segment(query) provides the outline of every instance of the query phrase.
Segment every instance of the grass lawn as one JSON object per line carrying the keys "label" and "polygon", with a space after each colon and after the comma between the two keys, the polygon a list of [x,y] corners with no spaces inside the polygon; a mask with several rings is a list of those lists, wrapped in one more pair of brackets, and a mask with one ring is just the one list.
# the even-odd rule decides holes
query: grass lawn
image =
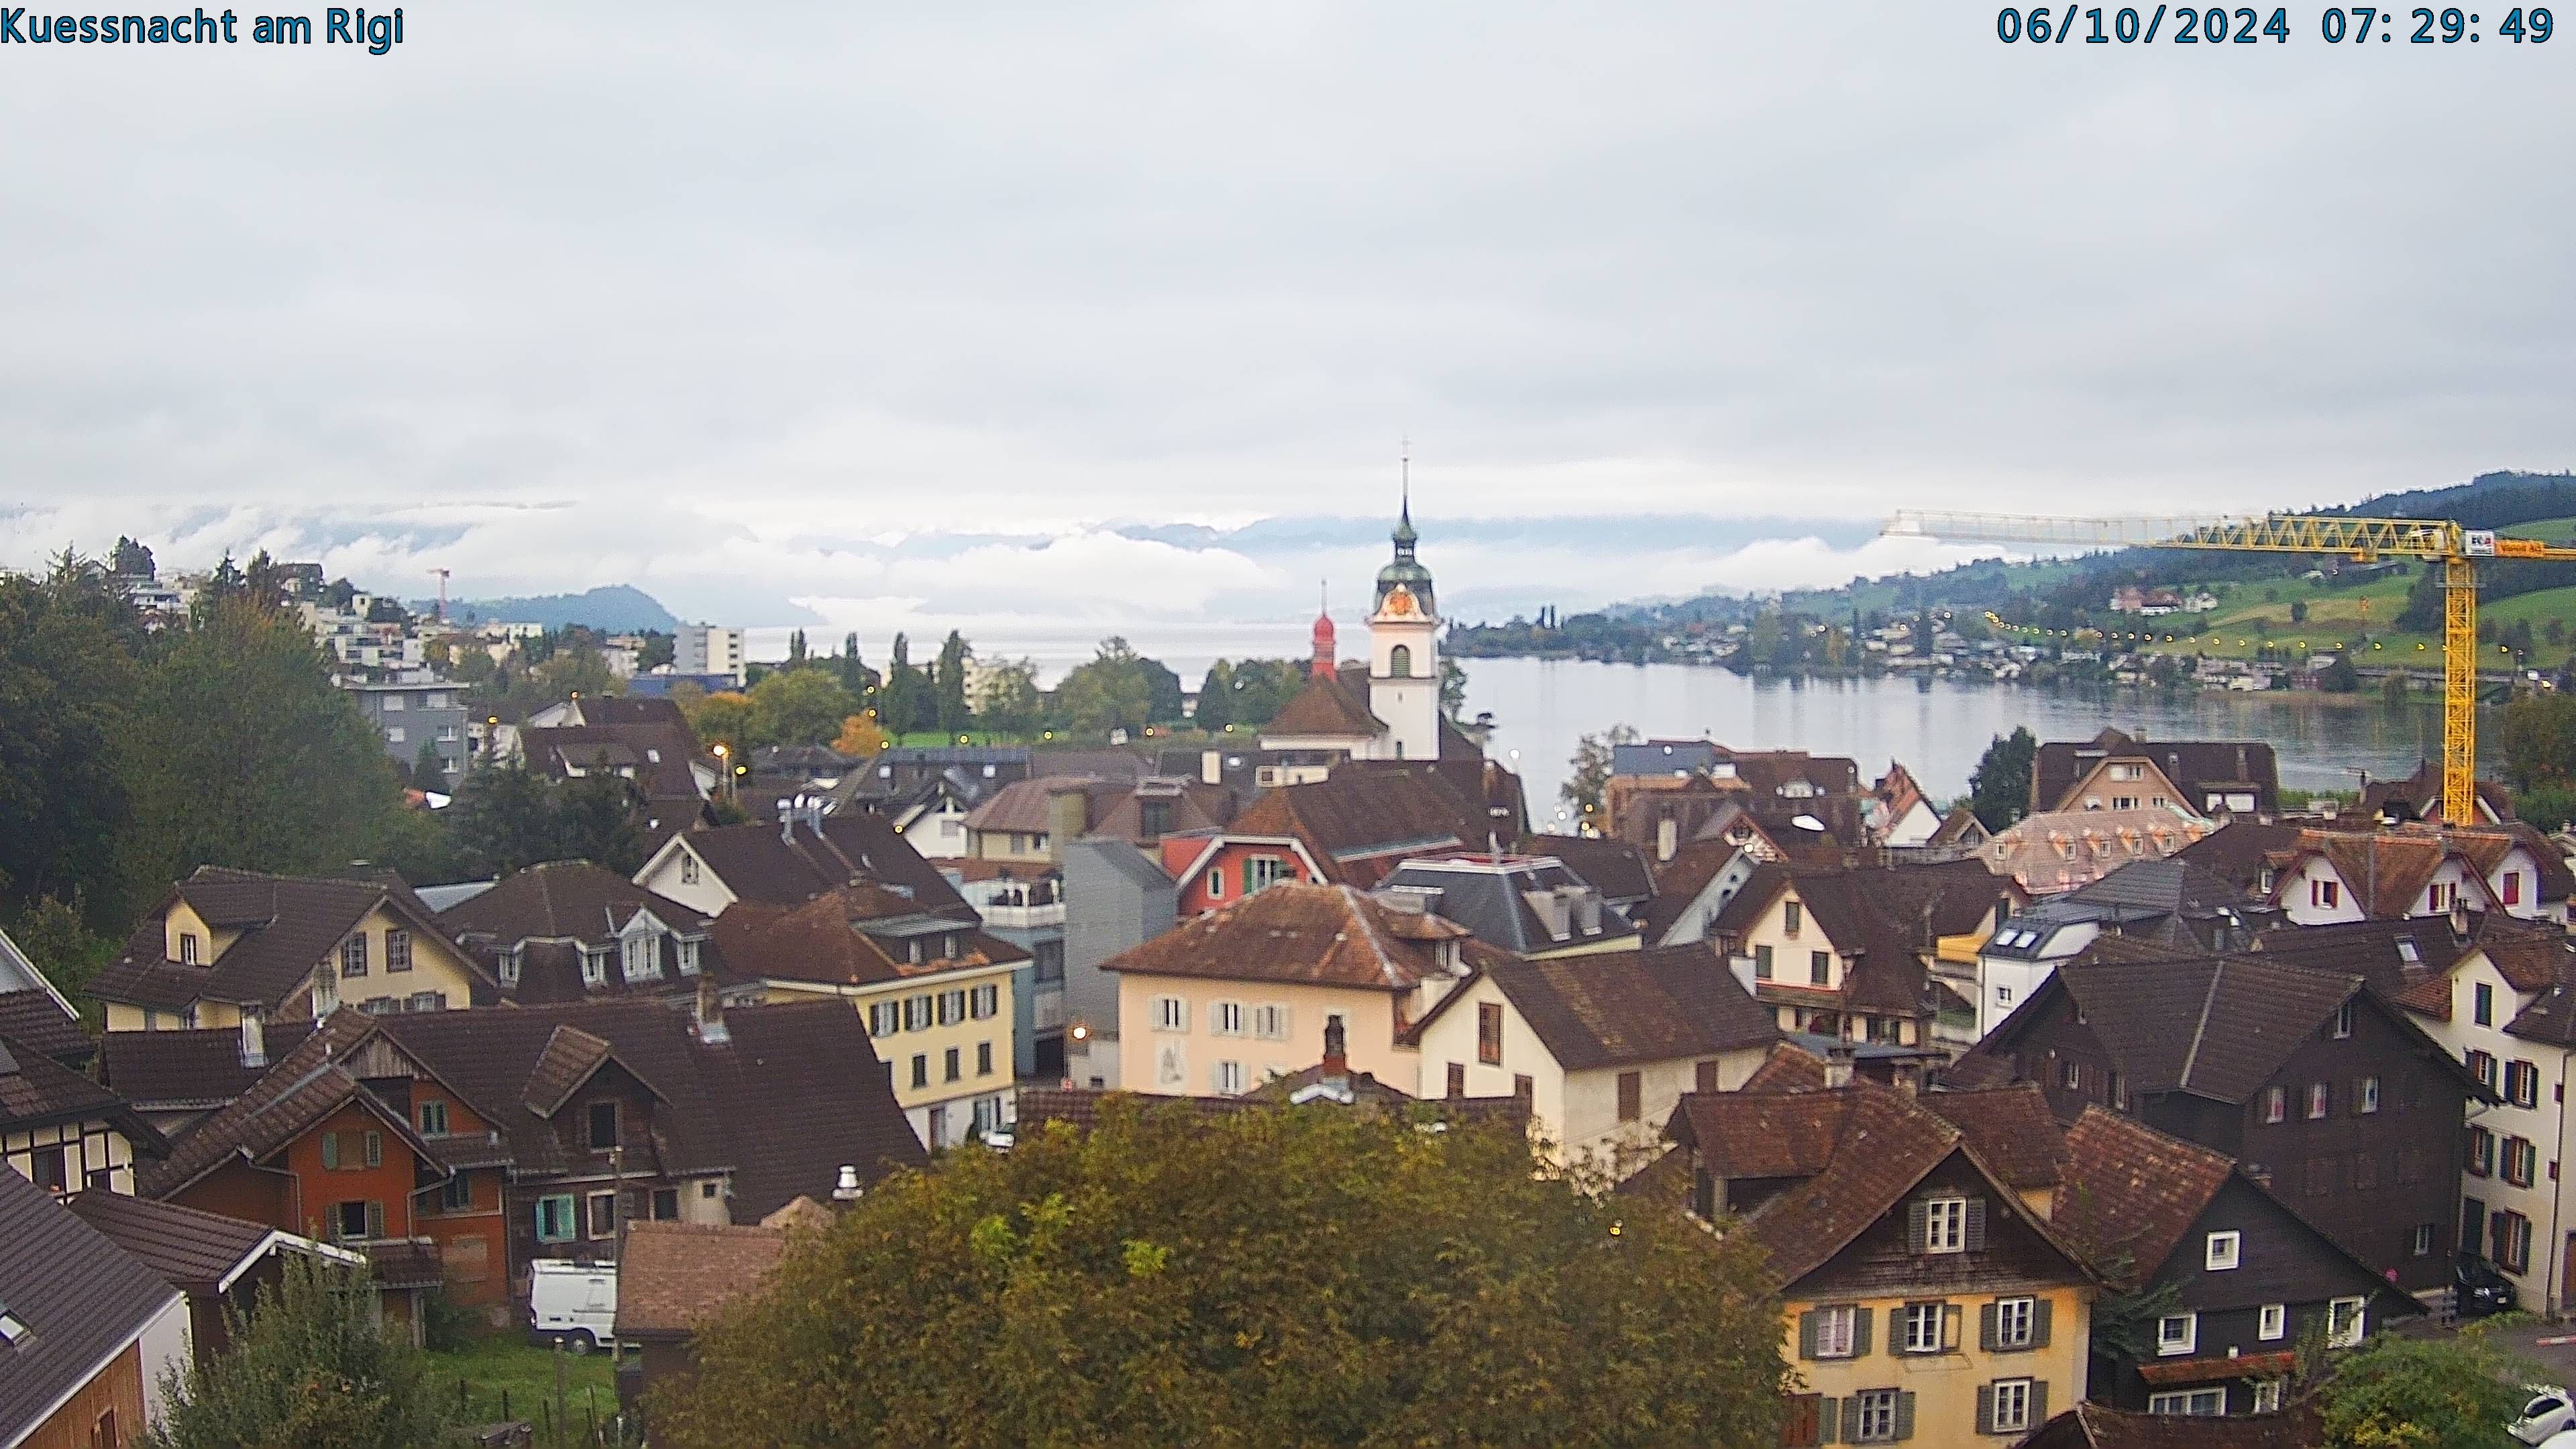
{"label": "grass lawn", "polygon": [[[464,1419],[473,1424],[516,1418],[539,1426],[542,1445],[556,1383],[556,1353],[528,1344],[515,1335],[497,1333],[481,1339],[463,1351],[430,1353],[432,1371],[452,1400],[463,1380]],[[602,1421],[617,1412],[614,1377],[609,1353],[562,1354],[568,1421],[577,1431],[588,1424],[587,1412],[594,1403]],[[507,1414],[502,1406],[506,1389]]]}

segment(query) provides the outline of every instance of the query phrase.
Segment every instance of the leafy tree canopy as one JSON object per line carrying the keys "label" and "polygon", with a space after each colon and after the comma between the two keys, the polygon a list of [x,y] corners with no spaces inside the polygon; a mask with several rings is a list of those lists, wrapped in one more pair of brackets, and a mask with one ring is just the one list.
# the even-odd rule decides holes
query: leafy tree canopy
{"label": "leafy tree canopy", "polygon": [[1409,1122],[1318,1106],[1251,1110],[1214,1119],[1114,1098],[1088,1137],[1057,1123],[1001,1155],[967,1148],[879,1185],[848,1215],[791,1251],[767,1287],[698,1338],[702,1377],[652,1401],[654,1440],[678,1446],[1229,1444],[1587,1446],[1775,1443],[1782,1387],[1779,1303],[1765,1292],[1750,1246],[1722,1243],[1671,1214],[1534,1174],[1527,1142],[1510,1125],[1423,1132]]}
{"label": "leafy tree canopy", "polygon": [[2417,1338],[2383,1334],[2337,1360],[2315,1397],[2329,1449],[2447,1449],[2458,1446],[2508,1443],[2499,1426],[2514,1419],[2527,1396],[2523,1384],[2541,1382],[2541,1369],[2507,1354],[2494,1338],[2495,1319],[2469,1325],[2453,1336]]}
{"label": "leafy tree canopy", "polygon": [[2016,726],[2010,735],[1993,737],[1970,778],[1970,810],[1989,831],[2003,831],[2032,811],[2031,789],[2038,741],[2026,727]]}

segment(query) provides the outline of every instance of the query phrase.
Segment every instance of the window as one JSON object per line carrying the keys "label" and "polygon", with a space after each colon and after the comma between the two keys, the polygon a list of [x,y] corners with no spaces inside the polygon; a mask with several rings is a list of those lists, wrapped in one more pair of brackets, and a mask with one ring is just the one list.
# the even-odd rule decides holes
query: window
{"label": "window", "polygon": [[1210,1032],[1215,1035],[1240,1036],[1245,1033],[1245,1011],[1242,1002],[1220,1001],[1211,1005]]}
{"label": "window", "polygon": [[2531,1223],[2524,1215],[2513,1211],[2502,1211],[2493,1215],[2491,1226],[2493,1258],[2498,1266],[2510,1272],[2523,1273],[2530,1267]]}
{"label": "window", "polygon": [[2016,1351],[2042,1345],[2039,1333],[2040,1309],[2038,1300],[2029,1296],[1998,1299],[1988,1310],[1990,1327],[1983,1336],[1983,1346],[1990,1351]]}
{"label": "window", "polygon": [[989,1041],[977,1043],[977,1076],[990,1076],[993,1072],[993,1044]]}
{"label": "window", "polygon": [[1205,878],[1205,894],[1210,901],[1222,899],[1224,895],[1224,875],[1221,867],[1208,871]]}
{"label": "window", "polygon": [[2196,1348],[2197,1313],[2165,1315],[2158,1320],[2157,1333],[2157,1351],[2160,1356],[2173,1356],[2189,1354]]}
{"label": "window", "polygon": [[938,993],[937,1002],[937,1023],[942,1026],[952,1025],[964,1021],[967,1017],[966,992],[960,988]]}
{"label": "window", "polygon": [[917,1031],[929,1029],[933,1023],[933,998],[925,993],[905,998],[903,1007],[905,1031]]}
{"label": "window", "polygon": [[1265,855],[1246,858],[1244,864],[1244,894],[1250,895],[1279,882],[1290,875],[1284,858],[1276,856]]}
{"label": "window", "polygon": [[2504,873],[2501,879],[2501,904],[2510,907],[2521,904],[2522,890],[2522,877],[2519,871],[2509,871]]}
{"label": "window", "polygon": [[2258,1338],[2265,1341],[2279,1340],[2286,1335],[2286,1305],[2279,1303],[2261,1305],[2258,1315]]}
{"label": "window", "polygon": [[929,1084],[929,1060],[926,1054],[913,1054],[910,1064],[910,1086],[914,1089],[926,1088]]}
{"label": "window", "polygon": [[2225,1415],[2226,1390],[2220,1387],[2150,1394],[2148,1405],[2149,1413],[2159,1415],[2215,1417]]}
{"label": "window", "polygon": [[2516,1107],[2529,1108],[2536,1106],[2539,1069],[2532,1061],[2518,1059],[2507,1063],[2504,1076],[2504,1094]]}
{"label": "window", "polygon": [[2236,1269],[2240,1263],[2241,1235],[2237,1230],[2208,1233],[2205,1243],[2205,1270],[2210,1271],[2226,1271]]}
{"label": "window", "polygon": [[2378,1076],[2365,1076],[2357,1083],[2355,1097],[2355,1112],[2364,1115],[2374,1114],[2379,1111],[2381,1086]]}
{"label": "window", "polygon": [[2013,999],[2013,987],[1998,985],[1996,989],[1996,999],[1998,1005],[2008,1005]]}
{"label": "window", "polygon": [[671,1221],[679,1218],[679,1190],[675,1188],[653,1189],[650,1196],[650,1216],[652,1221]]}
{"label": "window", "polygon": [[596,947],[586,945],[581,948],[581,973],[585,986],[596,986],[604,984],[607,972],[608,949],[603,946]]}
{"label": "window", "polygon": [[343,977],[362,977],[368,974],[368,954],[367,937],[361,932],[351,936],[342,943],[340,949],[340,969]]}
{"label": "window", "polygon": [[2110,1105],[2115,1111],[2125,1111],[2128,1104],[2124,1080],[2120,1072],[2113,1070],[2106,1074],[2107,1082],[2106,1095]]}
{"label": "window", "polygon": [[2492,1027],[2494,1014],[2494,993],[2492,984],[2481,982],[2473,986],[2473,1014],[2475,1025]]}
{"label": "window", "polygon": [[989,983],[974,988],[968,992],[970,1017],[977,1020],[988,1019],[998,1014],[998,983]]}
{"label": "window", "polygon": [[700,949],[702,941],[693,937],[680,937],[676,939],[677,969],[683,977],[696,976],[701,969]]}
{"label": "window", "polygon": [[1477,1059],[1481,1064],[1497,1066],[1502,1065],[1503,1009],[1499,1003],[1478,1003]]}
{"label": "window", "polygon": [[2266,1089],[2264,1100],[2264,1122],[2268,1124],[2279,1124],[2287,1119],[2287,1089],[2277,1085]]}
{"label": "window", "polygon": [[419,1106],[420,1131],[424,1137],[434,1137],[446,1135],[449,1130],[448,1103],[436,1100],[425,1100]]}
{"label": "window", "polygon": [[382,1166],[382,1133],[372,1130],[362,1131],[336,1131],[323,1134],[319,1142],[323,1169],[327,1171],[356,1171]]}
{"label": "window", "polygon": [[707,1200],[713,1200],[718,1196],[719,1185],[716,1181],[710,1180],[700,1183],[701,1198]]}
{"label": "window", "polygon": [[1802,1354],[1807,1358],[1832,1359],[1854,1357],[1862,1345],[1857,1337],[1863,1312],[1851,1304],[1818,1308],[1801,1316]]}
{"label": "window", "polygon": [[2477,1049],[2467,1053],[2466,1064],[2471,1074],[2490,1091],[2495,1091],[2498,1084],[2498,1060],[2491,1054]]}
{"label": "window", "polygon": [[1801,932],[1803,909],[1801,903],[1793,899],[1784,903],[1783,910],[1784,934],[1792,938],[1797,937]]}
{"label": "window", "polygon": [[1848,1400],[1848,1422],[1844,1427],[1846,1438],[1855,1443],[1892,1442],[1911,1435],[1910,1412],[1913,1394],[1891,1389],[1861,1391]]}
{"label": "window", "polygon": [[1754,972],[1757,979],[1772,979],[1774,972],[1774,948],[1768,944],[1757,944],[1754,948]]}
{"label": "window", "polygon": [[2070,1058],[2062,1061],[2060,1077],[2062,1086],[2068,1090],[2081,1090],[2081,1064]]}
{"label": "window", "polygon": [[384,1206],[380,1201],[345,1201],[333,1205],[328,1218],[329,1235],[334,1241],[343,1242],[379,1239],[385,1235]]}
{"label": "window", "polygon": [[1254,1034],[1261,1039],[1277,1041],[1287,1039],[1289,1035],[1289,1010],[1286,1006],[1274,1003],[1258,1006],[1253,1010]]}
{"label": "window", "polygon": [[2495,1157],[2495,1138],[2486,1127],[2473,1125],[2468,1130],[2468,1139],[2466,1169],[2471,1175],[2486,1176],[2492,1174]]}
{"label": "window", "polygon": [[471,1180],[465,1173],[454,1173],[440,1186],[440,1210],[448,1212],[470,1211],[474,1205]]}
{"label": "window", "polygon": [[385,730],[385,737],[390,744],[401,744],[406,742],[406,730],[400,726],[388,726]]}
{"label": "window", "polygon": [[1618,1121],[1633,1122],[1639,1120],[1642,1115],[1642,1081],[1640,1072],[1631,1071],[1618,1074],[1616,1081]]}
{"label": "window", "polygon": [[2284,1381],[2273,1379],[2255,1382],[2252,1386],[2252,1411],[2258,1414],[2276,1412],[2281,1406]]}
{"label": "window", "polygon": [[620,1141],[619,1104],[613,1101],[591,1103],[588,1108],[588,1142],[592,1151],[606,1151],[618,1146]]}
{"label": "window", "polygon": [[2417,1224],[2413,1232],[2410,1248],[2411,1256],[2420,1257],[2429,1256],[2433,1251],[2437,1229],[2434,1223]]}
{"label": "window", "polygon": [[1906,1304],[1901,1311],[1902,1334],[1900,1341],[1903,1352],[1914,1354],[1938,1353],[1944,1349],[1944,1326],[1947,1315],[1947,1305],[1937,1302]]}
{"label": "window", "polygon": [[2329,1084],[2324,1082],[2311,1083],[2307,1091],[2305,1115],[2308,1120],[2324,1119],[2329,1113],[2331,1097]]}
{"label": "window", "polygon": [[961,1049],[957,1047],[949,1047],[943,1051],[943,1082],[956,1082],[962,1078]]}
{"label": "window", "polygon": [[2332,1039],[2348,1039],[2353,1035],[2356,1013],[2356,1005],[2351,1001],[2347,1001],[2337,1008],[2332,1021],[2331,1034]]}
{"label": "window", "polygon": [[514,945],[501,952],[499,963],[500,984],[507,987],[516,987],[519,982],[524,959],[524,945]]}
{"label": "window", "polygon": [[1215,1069],[1215,1088],[1220,1095],[1235,1095],[1245,1090],[1246,1074],[1244,1064],[1238,1061],[1219,1061]]}
{"label": "window", "polygon": [[[59,1194],[69,1190],[66,1154],[61,1147],[36,1150],[32,1155],[29,1168],[30,1178],[39,1187],[51,1193]],[[333,1139],[325,1138],[326,1148]]]}
{"label": "window", "polygon": [[1720,1091],[1720,1064],[1715,1058],[1694,1062],[1694,1091],[1704,1094],[1712,1094]]}
{"label": "window", "polygon": [[569,1194],[541,1197],[535,1205],[536,1236],[540,1243],[559,1243],[571,1241],[576,1236],[575,1199]]}
{"label": "window", "polygon": [[1831,953],[1824,951],[1810,951],[1810,970],[1811,984],[1818,986],[1828,986],[1831,982]]}
{"label": "window", "polygon": [[[2329,1347],[2353,1347],[2361,1343],[2366,1332],[2365,1299],[2360,1296],[2331,1299],[2328,1305],[2326,1338]],[[2526,1222],[2525,1245],[2528,1240]]]}
{"label": "window", "polygon": [[1933,1254],[1955,1253],[1967,1251],[1968,1202],[1962,1198],[1951,1197],[1932,1199],[1922,1204],[1924,1224],[1920,1239],[1922,1252]]}
{"label": "window", "polygon": [[404,1009],[413,1012],[428,1012],[446,1009],[446,998],[444,993],[432,991],[413,992],[406,1000]]}
{"label": "window", "polygon": [[2504,1140],[2501,1167],[2501,1174],[2506,1181],[2517,1186],[2528,1187],[2533,1185],[2537,1174],[2536,1145],[2528,1139],[2518,1136],[2509,1136]]}
{"label": "window", "polygon": [[619,1213],[618,1194],[613,1191],[600,1191],[588,1194],[586,1204],[587,1236],[594,1239],[604,1239],[616,1237]]}
{"label": "window", "polygon": [[1445,1095],[1452,1099],[1462,1098],[1466,1091],[1466,1067],[1464,1063],[1452,1061],[1446,1064],[1445,1075]]}
{"label": "window", "polygon": [[680,858],[680,879],[683,884],[697,884],[700,879],[700,864],[697,858],[684,850]]}
{"label": "window", "polygon": [[1155,999],[1155,1030],[1166,1032],[1181,1032],[1187,1030],[1188,1016],[1186,999],[1174,996],[1164,996]]}
{"label": "window", "polygon": [[1408,646],[1399,644],[1390,648],[1388,671],[1390,677],[1405,678],[1411,677],[1411,652]]}
{"label": "window", "polygon": [[195,933],[184,932],[179,935],[179,961],[185,965],[196,965],[201,963],[199,938]]}
{"label": "window", "polygon": [[897,1033],[901,1028],[901,1002],[883,999],[869,1005],[869,1032],[872,1037],[883,1038]]}
{"label": "window", "polygon": [[622,942],[623,970],[625,981],[632,983],[658,974],[658,962],[656,958],[656,939],[649,932],[640,932],[625,938]]}
{"label": "window", "polygon": [[2332,880],[2311,880],[2311,906],[2323,909],[2333,909],[2339,906],[2339,882]]}
{"label": "window", "polygon": [[1981,1432],[2001,1434],[2027,1431],[2033,1424],[2032,1409],[2034,1381],[2028,1378],[1997,1380],[1980,1395],[1988,1401],[1988,1410],[1982,1417],[1985,1421]]}

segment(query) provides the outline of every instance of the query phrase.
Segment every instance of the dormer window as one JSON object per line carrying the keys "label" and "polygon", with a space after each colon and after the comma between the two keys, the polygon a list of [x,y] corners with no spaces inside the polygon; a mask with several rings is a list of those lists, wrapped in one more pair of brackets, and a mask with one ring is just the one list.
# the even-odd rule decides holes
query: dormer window
{"label": "dormer window", "polygon": [[520,980],[524,963],[525,951],[524,943],[512,945],[501,952],[498,960],[499,980],[506,987],[516,987]]}
{"label": "dormer window", "polygon": [[182,965],[201,965],[200,939],[194,932],[181,932],[178,939],[179,949],[178,959]]}
{"label": "dormer window", "polygon": [[586,986],[599,986],[605,983],[610,952],[608,947],[585,945],[581,948],[582,964],[582,978]]}
{"label": "dormer window", "polygon": [[679,937],[676,941],[676,952],[679,972],[684,977],[696,976],[701,968],[700,956],[701,942],[694,937]]}
{"label": "dormer window", "polygon": [[633,983],[659,974],[658,967],[657,935],[649,931],[639,931],[627,936],[622,943],[624,975],[627,982]]}

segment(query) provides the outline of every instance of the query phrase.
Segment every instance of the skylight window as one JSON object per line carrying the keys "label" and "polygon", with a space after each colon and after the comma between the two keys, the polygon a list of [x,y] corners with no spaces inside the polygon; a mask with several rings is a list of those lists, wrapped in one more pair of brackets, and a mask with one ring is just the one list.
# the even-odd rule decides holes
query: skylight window
{"label": "skylight window", "polygon": [[31,1335],[32,1331],[28,1324],[4,1304],[0,1304],[0,1345],[14,1347],[23,1344]]}

